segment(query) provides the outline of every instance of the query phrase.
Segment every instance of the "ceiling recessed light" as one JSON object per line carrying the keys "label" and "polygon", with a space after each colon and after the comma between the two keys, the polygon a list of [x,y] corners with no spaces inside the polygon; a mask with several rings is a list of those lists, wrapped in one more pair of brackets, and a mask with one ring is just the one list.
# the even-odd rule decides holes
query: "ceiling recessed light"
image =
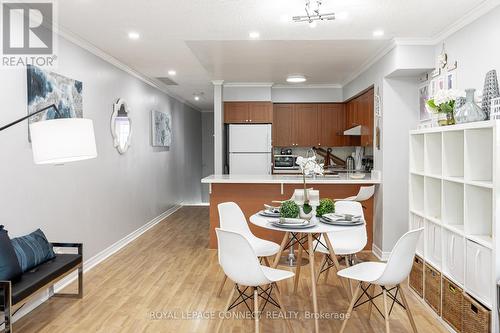
{"label": "ceiling recessed light", "polygon": [[136,32],[129,32],[128,35],[129,38],[133,40],[136,40],[140,38],[140,34]]}
{"label": "ceiling recessed light", "polygon": [[293,75],[289,75],[286,79],[287,82],[292,83],[302,83],[306,81],[307,80],[305,76],[304,75],[296,74],[291,74]]}
{"label": "ceiling recessed light", "polygon": [[260,36],[259,32],[253,31],[249,33],[249,37],[252,39],[256,39],[260,37]]}
{"label": "ceiling recessed light", "polygon": [[196,95],[195,94],[194,99],[195,101],[199,101],[200,100],[200,96]]}
{"label": "ceiling recessed light", "polygon": [[376,30],[373,32],[373,36],[376,37],[380,37],[384,36],[384,31],[379,29],[380,30]]}
{"label": "ceiling recessed light", "polygon": [[169,70],[168,73],[168,75],[173,76],[175,76],[176,75],[176,71],[174,70]]}

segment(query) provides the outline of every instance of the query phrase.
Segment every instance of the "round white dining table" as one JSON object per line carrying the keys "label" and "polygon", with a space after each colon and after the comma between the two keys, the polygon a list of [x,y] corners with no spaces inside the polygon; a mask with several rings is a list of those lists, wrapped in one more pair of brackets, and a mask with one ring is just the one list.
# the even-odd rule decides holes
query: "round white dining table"
{"label": "round white dining table", "polygon": [[[356,228],[365,228],[365,225],[355,226],[339,226],[327,224],[321,222],[315,218],[316,225],[308,228],[286,228],[277,226],[271,223],[272,220],[276,220],[277,218],[266,217],[257,213],[250,217],[250,222],[256,226],[271,230],[283,232],[285,233],[278,252],[272,265],[273,269],[277,267],[282,254],[291,235],[299,243],[298,250],[298,260],[294,285],[294,291],[296,290],[300,274],[302,254],[303,246],[301,240],[307,237],[312,292],[315,326],[315,332],[319,332],[319,324],[318,319],[319,315],[318,310],[316,284],[316,279],[314,265],[314,249],[313,240],[320,242],[322,234],[326,244],[322,244],[328,248],[331,258],[337,271],[340,269],[340,266],[327,233],[333,233],[342,232]],[[339,277],[341,283],[347,293],[349,298],[351,291],[347,284],[344,284],[344,280]]]}

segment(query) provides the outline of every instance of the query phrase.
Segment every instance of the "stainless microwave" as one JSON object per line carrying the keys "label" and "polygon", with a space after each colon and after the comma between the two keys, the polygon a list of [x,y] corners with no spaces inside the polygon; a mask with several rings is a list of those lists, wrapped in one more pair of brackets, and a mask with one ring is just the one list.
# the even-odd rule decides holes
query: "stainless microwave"
{"label": "stainless microwave", "polygon": [[290,169],[292,170],[299,169],[298,165],[296,163],[297,155],[274,155],[274,169]]}

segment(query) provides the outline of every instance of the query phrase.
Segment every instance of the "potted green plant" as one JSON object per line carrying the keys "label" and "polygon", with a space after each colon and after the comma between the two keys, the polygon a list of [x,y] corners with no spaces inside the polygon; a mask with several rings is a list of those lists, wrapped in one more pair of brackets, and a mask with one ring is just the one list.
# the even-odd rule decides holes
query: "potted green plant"
{"label": "potted green plant", "polygon": [[439,114],[438,122],[440,126],[452,125],[456,123],[455,122],[453,113],[456,100],[460,97],[464,97],[465,96],[463,92],[453,89],[447,90],[439,90],[435,95],[435,96],[427,101],[427,107],[434,113]]}

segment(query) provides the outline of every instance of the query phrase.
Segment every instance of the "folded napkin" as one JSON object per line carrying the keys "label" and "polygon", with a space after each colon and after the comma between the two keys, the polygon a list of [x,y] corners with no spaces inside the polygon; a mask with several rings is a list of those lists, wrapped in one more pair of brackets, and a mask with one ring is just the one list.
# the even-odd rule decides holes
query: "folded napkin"
{"label": "folded napkin", "polygon": [[331,213],[323,215],[323,218],[333,222],[344,221],[353,222],[357,222],[361,220],[363,216],[359,215],[344,214],[336,213]]}

